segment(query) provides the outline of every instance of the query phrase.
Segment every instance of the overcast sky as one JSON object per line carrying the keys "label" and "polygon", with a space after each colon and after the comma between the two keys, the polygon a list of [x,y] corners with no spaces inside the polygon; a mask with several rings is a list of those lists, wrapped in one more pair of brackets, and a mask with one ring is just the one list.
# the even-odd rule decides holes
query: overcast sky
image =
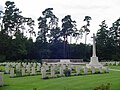
{"label": "overcast sky", "polygon": [[[22,11],[22,15],[28,17],[32,17],[35,21],[41,14],[41,12],[47,8],[52,8],[54,9],[53,12],[59,19],[59,21],[66,15],[71,15],[71,18],[74,20],[76,20],[78,27],[77,25],[78,30],[83,24],[84,26],[85,22],[83,22],[84,17],[86,16],[90,16],[92,17],[91,24],[90,28],[89,28],[91,31],[88,37],[87,43],[91,42],[92,39],[90,38],[94,32],[95,34],[99,28],[99,23],[100,25],[101,21],[106,20],[106,24],[107,22],[108,26],[111,26],[112,23],[120,17],[120,0],[11,0],[9,1],[14,1],[16,6]],[[5,0],[0,0],[0,9],[3,9],[4,5],[4,3],[7,1]],[[81,40],[84,41],[84,39]]]}

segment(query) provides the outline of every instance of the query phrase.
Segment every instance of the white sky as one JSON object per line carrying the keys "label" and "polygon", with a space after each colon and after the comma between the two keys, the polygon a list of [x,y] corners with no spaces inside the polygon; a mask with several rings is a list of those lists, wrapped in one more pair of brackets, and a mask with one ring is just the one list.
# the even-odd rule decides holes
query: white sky
{"label": "white sky", "polygon": [[[71,15],[72,19],[76,21],[78,26],[77,25],[78,29],[86,23],[84,22],[83,21],[84,17],[86,16],[90,16],[92,17],[91,24],[90,28],[89,28],[91,31],[89,35],[88,36],[87,43],[90,43],[91,41],[91,37],[93,33],[96,33],[99,28],[99,23],[100,25],[101,21],[106,20],[106,24],[107,22],[108,26],[111,26],[112,23],[120,17],[120,0],[11,0],[9,1],[14,1],[16,6],[22,11],[22,15],[24,16],[33,18],[35,21],[40,15],[41,17],[41,12],[45,10],[47,8],[52,8],[54,9],[53,12],[59,19],[59,21],[66,15]],[[7,0],[0,0],[0,8],[3,8],[6,1]],[[37,30],[37,20],[36,22],[36,29],[34,30]],[[84,43],[84,36],[82,40]]]}

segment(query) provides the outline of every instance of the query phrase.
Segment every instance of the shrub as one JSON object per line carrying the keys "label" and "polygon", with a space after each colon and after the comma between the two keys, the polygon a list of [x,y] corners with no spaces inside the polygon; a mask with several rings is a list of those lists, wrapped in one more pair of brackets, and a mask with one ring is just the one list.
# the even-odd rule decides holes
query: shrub
{"label": "shrub", "polygon": [[115,66],[116,66],[116,62],[112,65]]}
{"label": "shrub", "polygon": [[112,66],[112,63],[110,63],[109,66]]}
{"label": "shrub", "polygon": [[65,76],[70,76],[71,74],[71,72],[67,67],[64,71]]}
{"label": "shrub", "polygon": [[108,66],[108,63],[105,63],[105,66]]}
{"label": "shrub", "polygon": [[33,90],[37,90],[37,88],[33,88]]}
{"label": "shrub", "polygon": [[120,62],[119,61],[118,66],[120,66]]}
{"label": "shrub", "polygon": [[41,79],[45,79],[43,80],[48,79],[49,79],[48,75],[47,77]]}
{"label": "shrub", "polygon": [[59,74],[59,71],[57,70],[55,70],[55,74]]}
{"label": "shrub", "polygon": [[103,84],[94,88],[93,90],[110,90],[110,83],[106,83],[108,84]]}

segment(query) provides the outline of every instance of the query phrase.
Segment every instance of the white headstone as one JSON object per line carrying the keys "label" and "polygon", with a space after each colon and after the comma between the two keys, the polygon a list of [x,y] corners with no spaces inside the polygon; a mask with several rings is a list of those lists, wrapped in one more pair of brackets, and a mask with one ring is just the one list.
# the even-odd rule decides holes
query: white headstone
{"label": "white headstone", "polygon": [[91,69],[93,75],[95,72],[95,67],[92,66]]}
{"label": "white headstone", "polygon": [[0,86],[3,86],[4,85],[3,78],[3,72],[0,72]]}
{"label": "white headstone", "polygon": [[18,63],[18,67],[21,68],[21,63]]}
{"label": "white headstone", "polygon": [[72,69],[71,64],[68,64],[68,68],[71,72]]}
{"label": "white headstone", "polygon": [[35,68],[36,67],[32,66],[32,70],[31,74],[33,75],[37,74],[35,72]]}
{"label": "white headstone", "polygon": [[33,66],[36,67],[36,63],[33,63]]}
{"label": "white headstone", "polygon": [[29,63],[26,67],[26,71],[29,75],[30,73],[30,67]]}
{"label": "white headstone", "polygon": [[10,69],[8,63],[5,67],[5,73],[8,73],[6,74],[10,73]]}
{"label": "white headstone", "polygon": [[47,65],[45,65],[46,70],[49,70],[49,66]]}
{"label": "white headstone", "polygon": [[74,69],[75,69],[75,65],[71,65],[71,68]]}
{"label": "white headstone", "polygon": [[63,65],[61,65],[60,68],[60,75],[63,76],[64,75],[63,70]]}
{"label": "white headstone", "polygon": [[15,62],[11,64],[14,68],[16,64],[16,63]]}
{"label": "white headstone", "polygon": [[31,67],[31,63],[27,63],[29,64],[27,65]]}
{"label": "white headstone", "polygon": [[64,71],[66,69],[66,65],[62,65]]}
{"label": "white headstone", "polygon": [[25,67],[22,67],[21,71],[22,69],[22,76],[26,75],[25,74]]}
{"label": "white headstone", "polygon": [[42,66],[38,65],[37,66],[37,71],[40,71],[40,67]]}
{"label": "white headstone", "polygon": [[13,67],[10,67],[10,77],[14,77],[15,76],[14,69]]}
{"label": "white headstone", "polygon": [[36,63],[40,66],[41,66],[41,63]]}
{"label": "white headstone", "polygon": [[85,65],[84,70],[84,74],[87,74],[88,73],[88,69]]}
{"label": "white headstone", "polygon": [[80,74],[80,67],[78,66],[76,66],[76,70],[77,74],[76,72],[77,75]]}
{"label": "white headstone", "polygon": [[16,66],[16,70],[18,70],[20,68],[18,64]]}
{"label": "white headstone", "polygon": [[22,63],[23,67],[26,67],[26,63]]}
{"label": "white headstone", "polygon": [[46,69],[43,65],[43,67],[41,67],[42,79],[46,78]]}
{"label": "white headstone", "polygon": [[54,77],[55,75],[55,70],[54,66],[51,66],[51,77]]}

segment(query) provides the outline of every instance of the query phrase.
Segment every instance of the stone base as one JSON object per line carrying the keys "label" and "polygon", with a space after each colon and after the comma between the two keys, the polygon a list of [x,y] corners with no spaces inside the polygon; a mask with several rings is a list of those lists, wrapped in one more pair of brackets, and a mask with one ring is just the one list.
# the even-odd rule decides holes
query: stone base
{"label": "stone base", "polygon": [[61,64],[71,64],[70,59],[60,59],[60,62],[57,63]]}
{"label": "stone base", "polygon": [[86,64],[87,69],[88,68],[95,67],[96,68],[103,67],[103,66],[100,62],[99,64],[98,57],[91,57],[90,62],[89,64]]}

